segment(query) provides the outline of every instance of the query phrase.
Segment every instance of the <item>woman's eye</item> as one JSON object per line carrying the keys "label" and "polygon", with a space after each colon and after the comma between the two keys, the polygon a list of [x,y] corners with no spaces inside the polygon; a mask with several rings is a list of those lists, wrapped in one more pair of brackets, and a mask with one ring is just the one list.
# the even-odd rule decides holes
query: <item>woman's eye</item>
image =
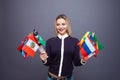
{"label": "woman's eye", "polygon": [[63,25],[61,26],[67,25],[65,23],[61,23],[60,25],[58,22],[57,26]]}
{"label": "woman's eye", "polygon": [[57,26],[60,26],[60,24],[57,24]]}
{"label": "woman's eye", "polygon": [[62,23],[63,27],[65,24],[66,23]]}

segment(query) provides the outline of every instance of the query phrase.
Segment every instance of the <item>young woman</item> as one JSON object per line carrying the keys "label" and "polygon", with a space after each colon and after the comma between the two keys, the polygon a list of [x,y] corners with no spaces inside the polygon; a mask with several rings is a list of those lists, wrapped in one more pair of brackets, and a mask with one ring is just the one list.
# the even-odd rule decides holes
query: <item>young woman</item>
{"label": "young woman", "polygon": [[54,26],[55,30],[56,37],[53,37],[47,40],[46,47],[46,53],[40,53],[40,57],[44,64],[49,67],[48,72],[48,80],[73,80],[73,63],[76,66],[81,66],[87,61],[84,59],[80,59],[79,46],[76,44],[80,41],[79,40],[71,36],[71,31],[70,22],[67,16],[63,14],[59,14],[55,20],[55,25],[54,23],[55,27]]}

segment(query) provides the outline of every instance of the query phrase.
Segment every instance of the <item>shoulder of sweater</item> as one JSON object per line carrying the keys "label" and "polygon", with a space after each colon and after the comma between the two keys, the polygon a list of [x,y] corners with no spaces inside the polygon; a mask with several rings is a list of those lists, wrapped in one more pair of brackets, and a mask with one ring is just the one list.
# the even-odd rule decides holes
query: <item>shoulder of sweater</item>
{"label": "shoulder of sweater", "polygon": [[52,37],[48,39],[47,42],[52,41],[58,38],[56,37]]}
{"label": "shoulder of sweater", "polygon": [[[68,38],[74,41],[78,42],[80,40],[74,37],[69,36]],[[56,40],[57,39],[59,38],[57,37],[52,37],[48,39],[47,42]]]}
{"label": "shoulder of sweater", "polygon": [[70,39],[77,41],[78,41],[80,40],[74,37],[70,37]]}

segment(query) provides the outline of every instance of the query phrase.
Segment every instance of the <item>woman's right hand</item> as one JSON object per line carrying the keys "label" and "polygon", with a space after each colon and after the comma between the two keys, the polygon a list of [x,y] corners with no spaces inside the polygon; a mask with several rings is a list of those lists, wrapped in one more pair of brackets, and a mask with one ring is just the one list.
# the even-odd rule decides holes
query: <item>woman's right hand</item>
{"label": "woman's right hand", "polygon": [[46,61],[48,57],[47,53],[40,53],[40,59],[45,62]]}

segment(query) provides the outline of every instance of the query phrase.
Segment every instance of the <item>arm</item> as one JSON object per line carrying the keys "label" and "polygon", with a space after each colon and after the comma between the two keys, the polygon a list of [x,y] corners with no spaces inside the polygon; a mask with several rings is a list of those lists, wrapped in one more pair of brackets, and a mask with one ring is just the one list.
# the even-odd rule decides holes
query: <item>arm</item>
{"label": "arm", "polygon": [[74,65],[77,66],[81,66],[85,64],[86,63],[86,59],[82,58],[83,59],[80,59],[80,55],[79,46],[77,44],[75,47],[75,51],[73,57]]}
{"label": "arm", "polygon": [[52,60],[50,56],[51,50],[51,49],[49,41],[49,39],[46,43],[46,52],[44,53],[40,53],[40,57],[44,65],[49,66],[50,65]]}

